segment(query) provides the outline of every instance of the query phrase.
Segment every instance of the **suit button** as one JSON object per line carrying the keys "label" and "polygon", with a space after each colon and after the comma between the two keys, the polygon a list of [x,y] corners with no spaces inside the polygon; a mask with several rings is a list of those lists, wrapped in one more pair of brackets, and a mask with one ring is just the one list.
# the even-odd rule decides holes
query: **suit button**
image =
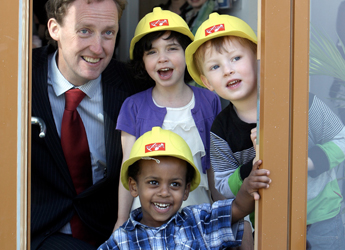
{"label": "suit button", "polygon": [[103,178],[105,178],[107,175],[107,168],[105,166],[103,174]]}

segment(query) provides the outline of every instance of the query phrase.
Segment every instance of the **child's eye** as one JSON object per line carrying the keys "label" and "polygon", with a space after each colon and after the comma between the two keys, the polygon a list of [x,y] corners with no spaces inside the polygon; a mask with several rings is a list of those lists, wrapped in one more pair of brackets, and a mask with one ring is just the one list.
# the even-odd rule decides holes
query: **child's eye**
{"label": "child's eye", "polygon": [[154,180],[152,180],[148,182],[150,183],[148,184],[153,185],[158,185],[158,182]]}
{"label": "child's eye", "polygon": [[172,185],[170,186],[177,187],[181,186],[182,185],[178,182],[174,182],[170,184]]}
{"label": "child's eye", "polygon": [[215,70],[219,68],[219,65],[214,65],[213,67],[212,65],[210,69],[212,70]]}
{"label": "child's eye", "polygon": [[178,50],[178,47],[170,47],[169,50]]}
{"label": "child's eye", "polygon": [[155,51],[151,50],[150,51],[146,51],[146,55],[151,55],[155,53]]}
{"label": "child's eye", "polygon": [[241,57],[239,56],[235,57],[231,60],[234,62],[240,60]]}

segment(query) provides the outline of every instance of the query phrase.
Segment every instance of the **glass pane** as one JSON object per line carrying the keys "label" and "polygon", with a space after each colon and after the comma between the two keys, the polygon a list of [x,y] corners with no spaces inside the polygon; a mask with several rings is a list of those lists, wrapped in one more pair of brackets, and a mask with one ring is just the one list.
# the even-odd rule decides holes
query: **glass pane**
{"label": "glass pane", "polygon": [[307,249],[334,250],[344,249],[345,245],[344,236],[344,224],[345,220],[343,196],[345,192],[344,177],[345,142],[345,130],[344,126],[345,118],[345,52],[345,11],[345,1],[341,0],[326,1],[322,0],[310,0],[310,70],[309,87],[310,91],[309,100],[308,156],[308,190],[307,213]]}

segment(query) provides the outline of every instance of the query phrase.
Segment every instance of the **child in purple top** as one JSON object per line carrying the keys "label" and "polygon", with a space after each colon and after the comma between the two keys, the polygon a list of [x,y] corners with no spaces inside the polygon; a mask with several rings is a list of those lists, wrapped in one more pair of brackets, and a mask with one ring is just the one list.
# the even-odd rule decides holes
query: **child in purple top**
{"label": "child in purple top", "polygon": [[[154,8],[153,12],[146,15],[138,24],[130,48],[130,57],[136,76],[146,82],[151,81],[154,87],[132,96],[125,101],[119,114],[116,129],[121,130],[121,139],[123,151],[123,162],[128,159],[130,151],[136,139],[156,126],[172,131],[180,135],[187,143],[192,150],[193,158],[201,175],[200,186],[190,194],[188,199],[182,206],[210,203],[215,200],[224,198],[214,189],[213,173],[210,167],[209,151],[210,145],[210,129],[214,119],[221,109],[220,101],[217,95],[205,89],[187,85],[186,72],[185,55],[184,50],[194,38],[187,25],[181,17],[171,11]],[[115,226],[115,230],[128,219],[130,210],[136,208],[141,205],[136,198],[133,205],[133,199],[129,192],[120,183],[119,188],[119,195],[118,220]]]}

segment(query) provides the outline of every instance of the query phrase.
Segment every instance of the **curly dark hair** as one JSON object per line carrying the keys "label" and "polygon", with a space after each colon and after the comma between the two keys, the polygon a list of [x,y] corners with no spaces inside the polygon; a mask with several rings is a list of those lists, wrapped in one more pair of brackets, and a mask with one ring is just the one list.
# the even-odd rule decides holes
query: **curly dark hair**
{"label": "curly dark hair", "polygon": [[[139,161],[137,161],[130,166],[128,168],[128,177],[130,177],[134,179],[137,183],[138,179],[137,178],[140,173],[140,168]],[[190,163],[186,162],[187,166],[186,180],[186,184],[191,183],[195,175],[195,170],[193,166]],[[160,156],[163,157],[171,157],[169,156]]]}
{"label": "curly dark hair", "polygon": [[[75,0],[48,0],[45,5],[45,7],[47,15],[48,20],[51,18],[53,18],[61,25],[69,7]],[[118,18],[120,19],[127,3],[127,0],[112,0],[115,2],[118,12]],[[58,46],[57,45],[56,41],[51,38],[48,31],[47,33],[46,31],[46,35],[50,43],[56,46]],[[89,4],[93,2],[93,1],[100,2],[105,1],[103,0],[87,0],[87,4]]]}
{"label": "curly dark hair", "polygon": [[[153,32],[148,34],[143,37],[135,44],[133,52],[133,60],[130,61],[129,66],[133,71],[134,77],[138,79],[143,81],[148,82],[154,87],[155,83],[151,77],[147,74],[143,60],[143,56],[145,51],[149,51],[152,47],[152,42],[164,35],[168,31],[166,30],[162,31]],[[184,51],[187,47],[192,41],[189,37],[178,32],[171,31],[170,35],[164,40],[174,39],[180,44]],[[188,72],[186,67],[184,79],[185,83],[189,83],[192,79]]]}

